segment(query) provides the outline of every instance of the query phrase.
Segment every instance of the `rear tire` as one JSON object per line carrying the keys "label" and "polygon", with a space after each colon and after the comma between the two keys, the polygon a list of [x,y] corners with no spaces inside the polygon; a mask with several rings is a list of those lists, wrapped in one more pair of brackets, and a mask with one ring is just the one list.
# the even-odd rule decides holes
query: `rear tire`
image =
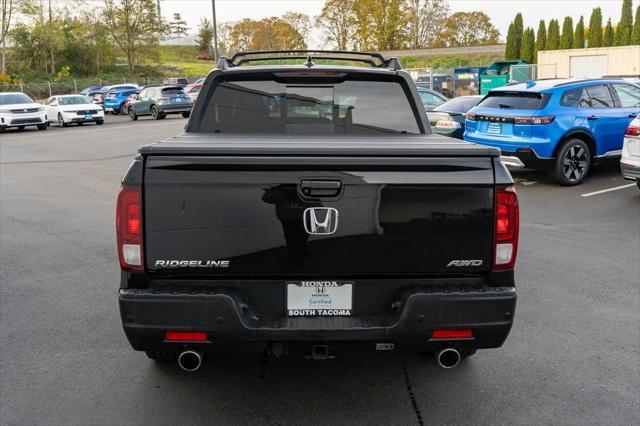
{"label": "rear tire", "polygon": [[96,121],[96,125],[103,125],[104,123],[104,121],[102,120],[98,120],[100,121]]}
{"label": "rear tire", "polygon": [[127,114],[127,106],[123,103],[120,108],[120,111],[119,112],[124,115],[125,114]]}
{"label": "rear tire", "polygon": [[173,362],[177,361],[178,355],[178,353],[170,352],[145,351],[148,358],[158,362]]}
{"label": "rear tire", "polygon": [[[637,187],[640,189],[640,180],[637,180],[636,183]],[[0,132],[2,131],[1,129]]]}
{"label": "rear tire", "polygon": [[38,130],[42,131],[43,130],[47,130],[48,126],[48,124],[46,123],[42,124],[37,125]]}
{"label": "rear tire", "polygon": [[129,107],[129,111],[128,109],[130,119],[133,121],[136,121],[138,118],[138,116],[135,111],[133,107]]}
{"label": "rear tire", "polygon": [[183,118],[189,118],[190,116],[190,112],[183,112],[182,115]]}
{"label": "rear tire", "polygon": [[573,138],[563,142],[558,151],[552,167],[549,173],[551,179],[560,185],[565,186],[572,186],[580,184],[585,178],[590,170],[592,159],[592,154],[590,148],[583,140]]}
{"label": "rear tire", "polygon": [[160,113],[158,109],[154,104],[152,107],[151,105],[150,111],[152,118],[156,120],[159,120],[163,118],[161,113]]}

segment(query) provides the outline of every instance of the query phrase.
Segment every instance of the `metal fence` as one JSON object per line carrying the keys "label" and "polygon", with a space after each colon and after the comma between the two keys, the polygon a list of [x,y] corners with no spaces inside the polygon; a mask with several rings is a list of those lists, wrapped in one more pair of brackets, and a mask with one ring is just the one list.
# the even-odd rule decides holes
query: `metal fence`
{"label": "metal fence", "polygon": [[[45,99],[53,95],[70,94],[78,93],[86,88],[94,85],[107,86],[117,84],[130,83],[134,83],[140,86],[162,83],[163,80],[146,78],[129,78],[124,78],[118,79],[104,79],[99,78],[93,79],[72,79],[55,82],[25,83],[0,83],[0,93],[5,92],[21,92],[25,93],[34,99]],[[193,82],[201,77],[190,77],[188,81]]]}
{"label": "metal fence", "polygon": [[519,82],[524,82],[530,80],[534,80],[552,78],[557,78],[557,68],[556,64],[523,64],[519,65],[512,65],[510,68],[510,83]]}

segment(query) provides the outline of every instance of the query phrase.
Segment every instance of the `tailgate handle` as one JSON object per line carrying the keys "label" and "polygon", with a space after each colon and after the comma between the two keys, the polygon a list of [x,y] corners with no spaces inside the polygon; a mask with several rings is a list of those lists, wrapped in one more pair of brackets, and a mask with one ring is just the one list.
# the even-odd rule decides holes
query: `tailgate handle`
{"label": "tailgate handle", "polygon": [[300,189],[303,196],[312,198],[335,197],[340,194],[342,187],[342,182],[338,180],[302,180],[300,183]]}

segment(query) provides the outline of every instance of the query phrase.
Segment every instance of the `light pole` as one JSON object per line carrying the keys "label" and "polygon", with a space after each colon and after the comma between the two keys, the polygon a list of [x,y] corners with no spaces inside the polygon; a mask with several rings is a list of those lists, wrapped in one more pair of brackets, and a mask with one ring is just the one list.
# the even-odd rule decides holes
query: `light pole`
{"label": "light pole", "polygon": [[213,28],[214,44],[213,49],[214,61],[217,62],[218,58],[218,49],[217,30],[216,15],[215,0],[212,0],[212,8],[213,24]]}

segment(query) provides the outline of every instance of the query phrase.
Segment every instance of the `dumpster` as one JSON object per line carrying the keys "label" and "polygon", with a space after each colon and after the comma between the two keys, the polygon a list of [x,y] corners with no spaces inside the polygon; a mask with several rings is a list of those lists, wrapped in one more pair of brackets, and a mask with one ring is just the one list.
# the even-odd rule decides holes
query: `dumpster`
{"label": "dumpster", "polygon": [[516,65],[527,65],[527,61],[517,60],[504,60],[500,61],[496,61],[486,68],[480,75],[480,93],[484,95],[492,89],[504,86],[508,84],[512,81],[511,70],[511,66]]}
{"label": "dumpster", "polygon": [[417,86],[425,87],[431,89],[440,93],[448,98],[452,98],[454,94],[453,89],[453,80],[451,75],[445,72],[434,72],[429,75],[419,76],[415,81]]}
{"label": "dumpster", "polygon": [[463,67],[463,68],[454,68],[454,92],[456,97],[461,96],[478,95],[480,92],[480,75],[487,67]]}

